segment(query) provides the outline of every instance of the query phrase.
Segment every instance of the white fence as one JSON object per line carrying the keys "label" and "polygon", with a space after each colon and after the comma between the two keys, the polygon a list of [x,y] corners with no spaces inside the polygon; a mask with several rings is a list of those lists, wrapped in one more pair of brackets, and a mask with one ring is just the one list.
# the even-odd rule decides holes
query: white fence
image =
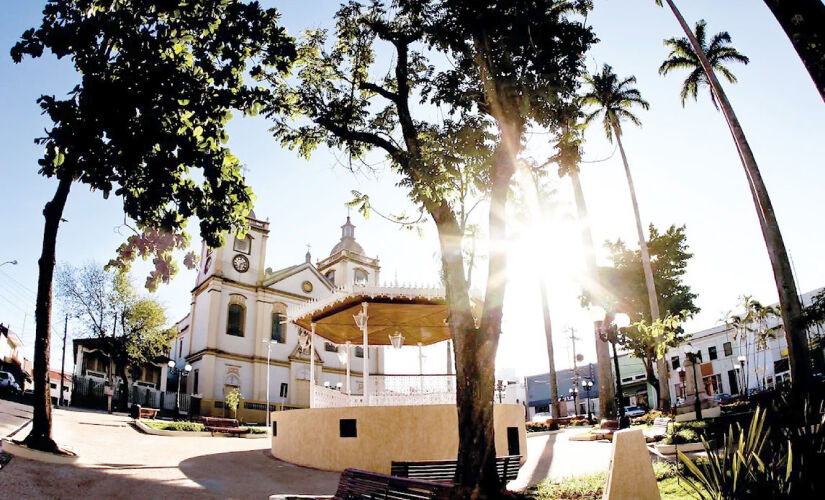
{"label": "white fence", "polygon": [[316,385],[312,386],[313,394],[313,408],[364,406],[408,406],[446,404],[456,404],[455,375],[374,375],[369,377],[370,381],[369,385],[370,391],[368,397],[364,395],[348,395],[340,391]]}

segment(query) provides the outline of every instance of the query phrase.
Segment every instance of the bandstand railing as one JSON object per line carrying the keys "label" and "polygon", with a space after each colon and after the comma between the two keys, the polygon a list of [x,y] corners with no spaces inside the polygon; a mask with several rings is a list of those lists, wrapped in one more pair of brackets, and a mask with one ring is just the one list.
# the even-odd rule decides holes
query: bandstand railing
{"label": "bandstand railing", "polygon": [[364,406],[410,406],[421,405],[454,404],[456,400],[455,389],[455,375],[371,375],[368,386],[370,390],[369,395],[349,395],[341,391],[317,385],[311,386],[314,393],[314,408]]}

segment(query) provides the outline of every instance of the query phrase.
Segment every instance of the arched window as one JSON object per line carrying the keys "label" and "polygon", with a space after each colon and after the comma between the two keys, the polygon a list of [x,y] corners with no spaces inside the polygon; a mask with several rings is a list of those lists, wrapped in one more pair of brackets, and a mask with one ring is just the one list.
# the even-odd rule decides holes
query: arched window
{"label": "arched window", "polygon": [[235,239],[233,247],[235,251],[247,254],[251,253],[251,242],[252,238],[248,235],[244,236],[246,237],[242,238],[235,237]]}
{"label": "arched window", "polygon": [[325,277],[329,280],[330,284],[331,282],[334,286],[335,282],[335,271],[333,270],[329,270],[325,275]]}
{"label": "arched window", "polygon": [[245,309],[243,305],[234,303],[229,305],[228,311],[227,334],[240,337],[244,337],[244,323]]}
{"label": "arched window", "polygon": [[285,343],[285,326],[283,323],[283,315],[279,313],[274,313],[272,316],[272,324],[271,341],[279,343]]}
{"label": "arched window", "polygon": [[354,274],[354,283],[357,284],[367,284],[368,276],[367,272],[361,269],[355,269]]}

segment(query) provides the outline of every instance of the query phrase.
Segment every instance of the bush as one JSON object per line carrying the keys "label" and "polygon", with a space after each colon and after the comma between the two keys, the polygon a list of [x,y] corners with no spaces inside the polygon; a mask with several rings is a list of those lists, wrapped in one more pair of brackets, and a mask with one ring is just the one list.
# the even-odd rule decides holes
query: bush
{"label": "bush", "polygon": [[642,416],[632,419],[632,423],[638,425],[652,425],[655,419],[661,417],[662,413],[657,410],[652,410]]}
{"label": "bush", "polygon": [[680,429],[674,434],[669,435],[661,441],[662,443],[667,445],[674,444],[679,444],[696,443],[701,442],[701,434],[692,429]]}
{"label": "bush", "polygon": [[559,429],[558,423],[552,420],[545,423],[535,422],[529,422],[525,425],[527,433],[538,432],[550,431],[554,431]]}
{"label": "bush", "polygon": [[204,424],[193,422],[175,422],[155,420],[140,420],[146,425],[154,429],[161,430],[192,432],[197,432],[204,431]]}
{"label": "bush", "polygon": [[575,418],[571,420],[570,419],[569,425],[574,426],[583,426],[588,425],[588,423],[587,419],[581,418]]}
{"label": "bush", "polygon": [[267,431],[266,427],[258,426],[249,426],[247,427],[241,427],[244,431],[250,434],[263,434],[267,433]]}

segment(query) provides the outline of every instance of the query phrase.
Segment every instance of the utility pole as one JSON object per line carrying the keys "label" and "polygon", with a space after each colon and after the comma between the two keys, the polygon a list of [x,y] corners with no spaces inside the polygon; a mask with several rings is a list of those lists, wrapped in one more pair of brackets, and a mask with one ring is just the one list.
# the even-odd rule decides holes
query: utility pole
{"label": "utility pole", "polygon": [[576,341],[581,339],[575,336],[576,330],[572,327],[568,328],[572,345],[573,355],[573,370],[574,374],[573,379],[573,387],[572,392],[574,400],[574,414],[578,416],[578,405],[577,396],[578,392],[579,376],[577,364]]}
{"label": "utility pole", "polygon": [[66,346],[67,334],[68,316],[68,312],[65,316],[63,341],[62,354],[61,371],[60,376],[60,391],[58,399],[58,405],[63,406],[65,402],[64,397],[64,378],[65,360]]}

